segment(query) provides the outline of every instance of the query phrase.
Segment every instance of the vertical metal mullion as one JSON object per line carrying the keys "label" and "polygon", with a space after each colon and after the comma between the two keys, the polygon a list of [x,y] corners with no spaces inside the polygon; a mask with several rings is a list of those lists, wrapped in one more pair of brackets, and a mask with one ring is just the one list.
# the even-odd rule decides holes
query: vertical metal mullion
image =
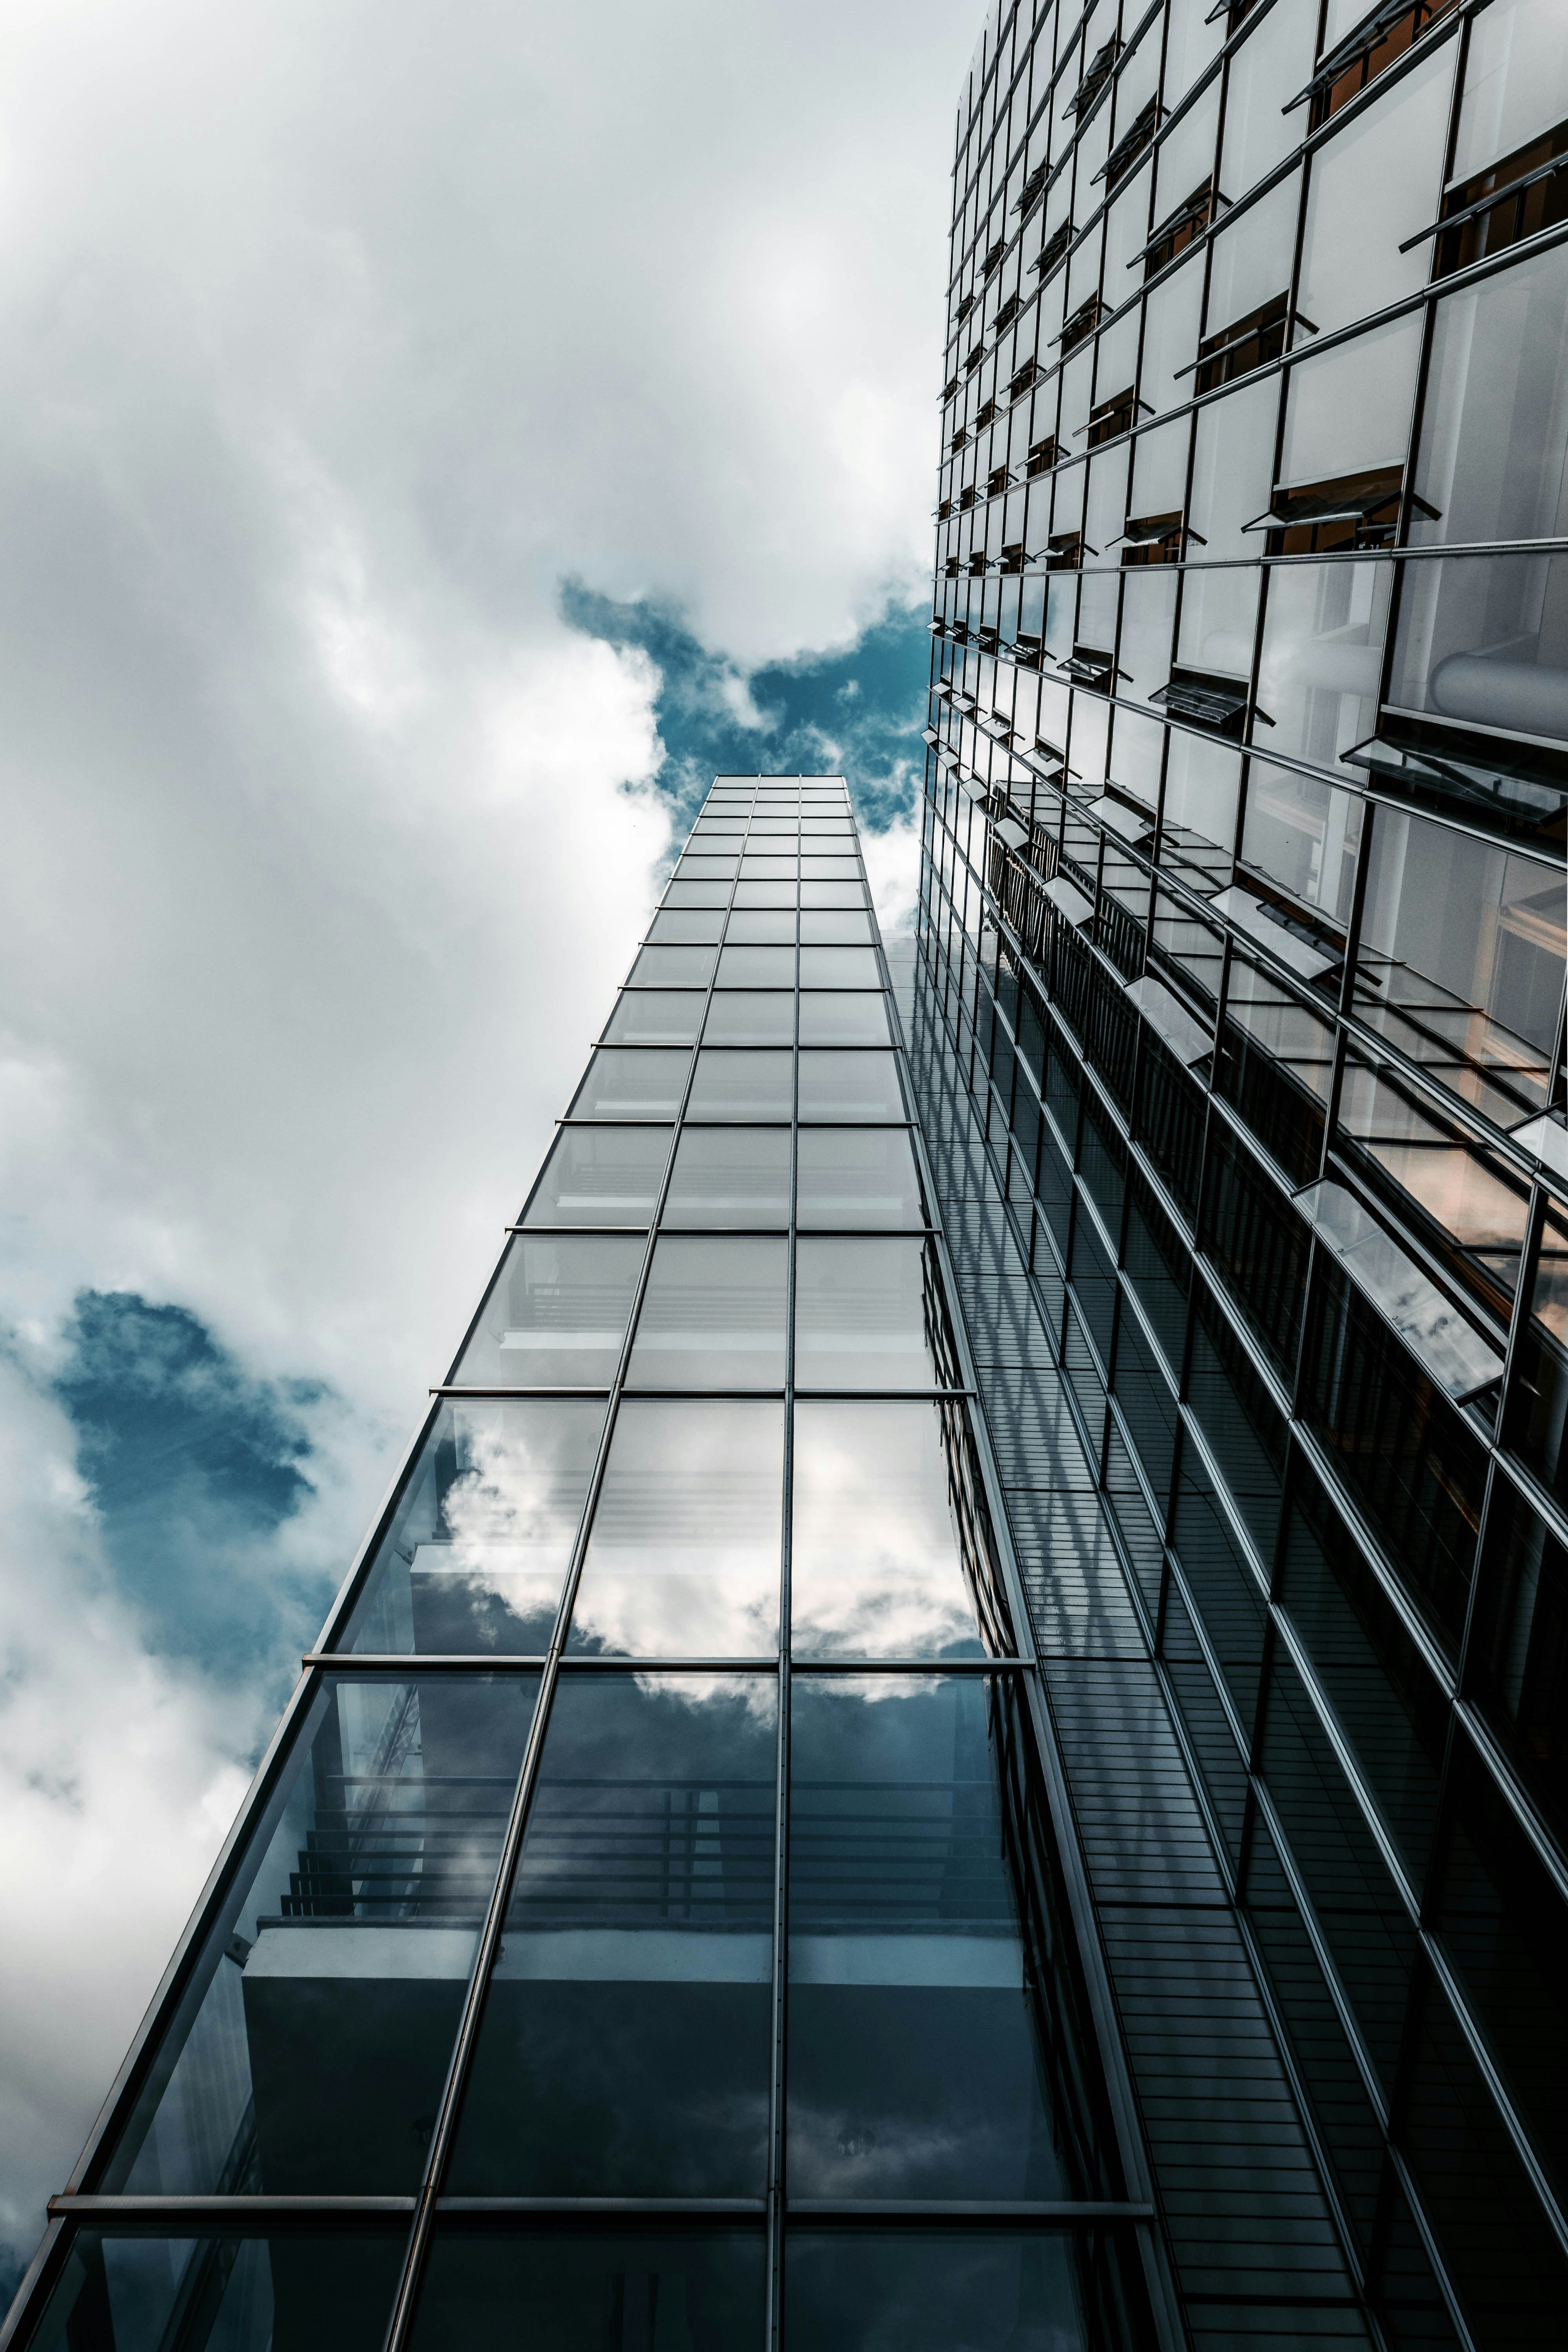
{"label": "vertical metal mullion", "polygon": [[784,1480],[782,1498],[777,1702],[772,2026],[767,2195],[767,2269],[766,2352],[776,2352],[781,2342],[784,2239],[786,2000],[787,1997],[787,1854],[789,1826],[790,1633],[793,1494],[796,1204],[798,1172],[802,890],[799,838],[797,832],[795,1005],[792,1101],[790,1197],[786,1297]]}
{"label": "vertical metal mullion", "polygon": [[[615,1371],[601,1435],[541,1678],[537,1700],[502,1843],[500,1868],[486,1911],[444,2085],[399,2283],[384,2339],[384,2352],[402,2352],[408,2342],[434,2225],[435,2207],[448,2160],[482,2018],[491,1967],[500,1940],[559,1674],[560,1664],[613,1437],[625,1377],[647,1285],[659,1229],[722,950],[722,933],[713,971],[704,995],[703,1013],[672,1132],[671,1147],[650,1217],[647,1245]],[[738,856],[724,918],[733,909],[741,861]]]}

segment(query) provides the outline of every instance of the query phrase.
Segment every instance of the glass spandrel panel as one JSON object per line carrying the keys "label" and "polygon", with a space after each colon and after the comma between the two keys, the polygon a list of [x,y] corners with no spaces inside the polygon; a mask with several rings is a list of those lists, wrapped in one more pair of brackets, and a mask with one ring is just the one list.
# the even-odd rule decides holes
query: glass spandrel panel
{"label": "glass spandrel panel", "polygon": [[689,1052],[673,1050],[603,1048],[595,1054],[571,1108],[571,1117],[609,1119],[673,1118],[679,1109],[691,1059]]}
{"label": "glass spandrel panel", "polygon": [[250,1841],[125,2128],[95,2186],[110,2194],[405,2194],[417,2188],[528,1736],[540,1677],[519,1675],[327,1677],[306,1707],[275,1790],[255,1817]]}
{"label": "glass spandrel panel", "polygon": [[860,882],[807,879],[802,883],[800,902],[804,910],[836,910],[863,908],[868,905],[867,892]]}
{"label": "glass spandrel panel", "polygon": [[716,960],[715,950],[708,946],[690,945],[683,946],[648,946],[641,950],[628,976],[628,987],[706,986],[711,978]]}
{"label": "glass spandrel panel", "polygon": [[627,1400],[619,1410],[574,1611],[568,1652],[650,1657],[759,1657],[777,1650],[784,1448],[783,1406],[775,1402],[705,1400]]}
{"label": "glass spandrel panel", "polygon": [[965,1658],[1006,1652],[1011,1647],[963,1406],[955,1402],[802,1400],[795,1416],[790,1648],[795,1656]]}
{"label": "glass spandrel panel", "polygon": [[362,1653],[496,1655],[542,1654],[549,1643],[603,1428],[605,1406],[600,1400],[531,1399],[442,1400],[373,1559],[342,1647]]}
{"label": "glass spandrel panel", "polygon": [[795,983],[795,950],[793,945],[725,945],[721,955],[716,984],[721,989],[772,988],[793,989]]}
{"label": "glass spandrel panel", "polygon": [[689,910],[678,907],[663,908],[653,917],[647,935],[648,942],[658,944],[714,944],[723,933],[724,919],[722,908],[705,910]]}
{"label": "glass spandrel panel", "polygon": [[736,885],[733,904],[737,910],[755,909],[774,910],[794,908],[798,903],[798,886],[793,882],[763,882],[742,879]]}
{"label": "glass spandrel panel", "polygon": [[682,1133],[661,1218],[662,1226],[788,1226],[790,1208],[791,1139],[789,1129],[708,1129],[688,1126]]}
{"label": "glass spandrel panel", "polygon": [[88,2228],[75,2235],[61,2276],[30,2343],[42,2352],[164,2352],[175,2343],[182,2352],[380,2352],[404,2263],[406,2230],[402,2221],[389,2231],[289,2230],[275,2224],[268,2233],[167,2237]]}
{"label": "glass spandrel panel", "polygon": [[796,933],[796,915],[790,909],[739,911],[731,915],[725,935],[726,944],[734,943],[757,946],[793,946]]}
{"label": "glass spandrel panel", "polygon": [[437,2229],[411,2337],[413,2352],[517,2352],[521,2314],[526,2313],[530,2352],[628,2351],[753,2352],[765,2320],[765,2241],[760,2230],[622,2224],[616,2228],[469,2232]]}
{"label": "glass spandrel panel", "polygon": [[885,1228],[911,1229],[928,1223],[909,1132],[901,1128],[868,1129],[845,1127],[838,1129],[802,1129],[798,1144],[796,1219],[801,1227]]}
{"label": "glass spandrel panel", "polygon": [[895,2344],[900,2352],[1088,2352],[1151,2341],[1152,2333],[1134,2246],[1124,2235],[1107,2230],[1044,2232],[1017,2230],[818,2232],[796,2227],[785,2241],[783,2339],[786,2352],[879,2352]]}
{"label": "glass spandrel panel", "polygon": [[725,1237],[710,1240],[668,1234],[658,1241],[626,1374],[629,1387],[721,1389],[782,1386],[784,1381],[787,1244],[781,1239]]}
{"label": "glass spandrel panel", "polygon": [[796,1251],[795,1380],[804,1388],[923,1389],[958,1385],[937,1264],[930,1244],[900,1238],[856,1235],[801,1237]]}
{"label": "glass spandrel panel", "polygon": [[581,1673],[558,1684],[498,1964],[491,1980],[447,2179],[452,2194],[752,2197],[763,2189],[769,2092],[776,1685],[770,1676]]}
{"label": "glass spandrel panel", "polygon": [[703,1033],[704,1045],[773,1045],[793,1043],[795,1034],[795,998],[792,991],[750,992],[737,990],[714,994]]}
{"label": "glass spandrel panel", "polygon": [[658,1126],[563,1126],[518,1223],[536,1224],[646,1225],[651,1219],[674,1130]]}
{"label": "glass spandrel panel", "polygon": [[621,994],[604,1034],[605,1044],[655,1045],[694,1044],[701,1026],[707,999],[703,992],[663,992],[631,990]]}
{"label": "glass spandrel panel", "polygon": [[801,937],[803,943],[816,945],[857,945],[872,943],[873,933],[869,916],[861,911],[828,912],[808,911],[801,917]]}
{"label": "glass spandrel panel", "polygon": [[800,1118],[902,1121],[906,1117],[895,1057],[891,1052],[841,1050],[802,1051],[799,1065]]}
{"label": "glass spandrel panel", "polygon": [[801,987],[814,989],[879,989],[882,984],[877,951],[869,946],[816,946],[803,947],[801,953]]}
{"label": "glass spandrel panel", "polygon": [[884,995],[871,992],[839,994],[816,991],[802,996],[800,1014],[800,1041],[803,1045],[845,1045],[888,1047],[892,1044]]}
{"label": "glass spandrel panel", "polygon": [[1065,2064],[1046,2073],[1034,1956],[1041,1948],[1021,1927],[1047,1891],[1029,1883],[1031,1858],[1021,1843],[1017,1703],[1009,1684],[986,1676],[817,1677],[797,1674],[792,1695],[787,2151],[792,2196],[861,2200],[1055,2200],[1075,2195],[1068,2135],[1052,2110],[1051,2084],[1071,2080]]}
{"label": "glass spandrel panel", "polygon": [[707,1118],[788,1119],[793,1114],[795,1058],[791,1050],[756,1050],[704,1047],[699,1055],[687,1116],[689,1120]]}
{"label": "glass spandrel panel", "polygon": [[641,1236],[577,1236],[546,1234],[514,1235],[451,1375],[452,1387],[540,1387],[608,1386],[615,1374],[646,1246]]}

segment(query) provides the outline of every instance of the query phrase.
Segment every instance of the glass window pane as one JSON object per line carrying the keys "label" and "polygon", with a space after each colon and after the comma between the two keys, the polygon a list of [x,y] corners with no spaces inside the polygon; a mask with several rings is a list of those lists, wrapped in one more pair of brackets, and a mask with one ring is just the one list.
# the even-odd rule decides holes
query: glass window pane
{"label": "glass window pane", "polygon": [[805,909],[833,909],[863,908],[867,904],[867,894],[860,882],[838,882],[813,880],[802,884],[800,902]]}
{"label": "glass window pane", "polygon": [[803,855],[800,865],[804,881],[847,882],[857,879],[860,870],[858,858],[853,856],[815,855],[808,853]]}
{"label": "glass window pane", "polygon": [[825,912],[808,912],[801,917],[801,936],[803,942],[818,945],[847,945],[870,944],[874,939],[869,915],[847,911],[843,913]]}
{"label": "glass window pane", "polygon": [[89,2229],[75,2236],[63,2273],[31,2343],[42,2352],[162,2352],[176,2343],[182,2352],[380,2352],[403,2264],[407,2223],[403,2221],[384,2232],[274,2229],[268,2234],[168,2238]]}
{"label": "glass window pane", "polygon": [[902,1121],[906,1117],[894,1055],[890,1053],[821,1050],[803,1052],[800,1057],[800,1117],[805,1118]]}
{"label": "glass window pane", "polygon": [[453,2193],[659,2196],[760,2195],[763,2185],[769,2093],[776,1685],[771,1677],[572,1674],[558,1685],[499,1960],[491,1981],[448,2178]]}
{"label": "glass window pane", "polygon": [[661,1220],[663,1226],[785,1226],[789,1223],[791,1140],[789,1129],[709,1129],[687,1127],[682,1133]]}
{"label": "glass window pane", "polygon": [[802,1226],[920,1228],[927,1222],[909,1132],[903,1129],[801,1129],[799,1137],[796,1218]]}
{"label": "glass window pane", "polygon": [[375,1553],[343,1647],[370,1654],[498,1654],[542,1653],[549,1642],[604,1423],[605,1406],[597,1400],[442,1401]]}
{"label": "glass window pane", "polygon": [[649,942],[663,944],[716,943],[723,933],[724,917],[721,908],[701,911],[686,911],[679,908],[658,911],[652,919],[647,936]]}
{"label": "glass window pane", "polygon": [[664,895],[663,906],[672,908],[723,909],[730,904],[731,886],[727,881],[712,883],[677,879],[670,882]]}
{"label": "glass window pane", "polygon": [[529,1235],[514,1235],[451,1376],[450,1386],[502,1387],[605,1386],[613,1380],[646,1247],[640,1237]]}
{"label": "glass window pane", "polygon": [[765,2317],[765,2242],[761,2232],[666,2225],[661,2230],[623,2225],[611,2235],[603,2229],[468,2233],[437,2231],[414,2327],[412,2352],[518,2352],[522,2313],[530,2352],[626,2352],[627,2347],[672,2352],[752,2352],[762,2339]]}
{"label": "glass window pane", "polygon": [[734,855],[706,854],[699,852],[689,853],[680,859],[676,870],[678,877],[683,880],[721,880],[734,877],[739,860]]}
{"label": "glass window pane", "polygon": [[621,1405],[574,1610],[569,1652],[641,1656],[761,1656],[777,1649],[784,1436],[782,1404],[736,1402],[632,1400]]}
{"label": "glass window pane", "polygon": [[1078,2352],[1150,2340],[1152,2334],[1135,2255],[1110,2231],[1052,2233],[994,2230],[942,2232],[911,2231],[790,2232],[785,2246],[784,2340],[788,2352]]}
{"label": "glass window pane", "polygon": [[628,977],[627,986],[706,986],[713,974],[715,956],[710,947],[689,946],[648,946],[640,950]]}
{"label": "glass window pane", "polygon": [[688,1118],[791,1118],[794,1100],[794,1055],[788,1050],[745,1051],[705,1048],[700,1053],[687,1114]]}
{"label": "glass window pane", "polygon": [[795,939],[797,917],[791,908],[770,911],[739,911],[731,916],[725,933],[726,942],[756,945],[793,945]]}
{"label": "glass window pane", "polygon": [[674,1130],[667,1127],[569,1127],[563,1128],[518,1223],[535,1224],[646,1225],[651,1218]]}
{"label": "glass window pane", "polygon": [[742,879],[736,886],[733,905],[738,909],[777,909],[793,908],[797,905],[798,892],[795,883],[767,883]]}
{"label": "glass window pane", "polygon": [[876,950],[868,946],[814,946],[803,948],[801,954],[801,984],[803,988],[880,988],[881,979]]}
{"label": "glass window pane", "polygon": [[784,1383],[787,1244],[784,1240],[662,1236],[658,1243],[626,1375],[630,1386],[717,1388],[775,1387]]}
{"label": "glass window pane", "polygon": [[652,1049],[602,1049],[595,1054],[571,1109],[574,1118],[671,1118],[679,1112],[691,1058],[689,1052]]}
{"label": "glass window pane", "polygon": [[767,1045],[794,1043],[795,1002],[793,992],[747,992],[733,991],[714,995],[703,1034],[706,1045]]}
{"label": "glass window pane", "polygon": [[707,1000],[700,992],[656,992],[651,991],[626,991],[620,997],[604,1034],[605,1043],[634,1045],[694,1044],[700,1030]]}
{"label": "glass window pane", "polygon": [[793,881],[796,875],[796,857],[793,848],[787,854],[767,851],[752,851],[744,857],[740,869],[742,879],[749,882],[764,881]]}
{"label": "glass window pane", "polygon": [[101,2185],[107,2193],[206,2194],[243,2182],[253,2194],[407,2193],[417,2188],[531,1719],[540,1677],[534,1674],[326,1680],[307,1707],[276,1790],[257,1818],[250,1851],[237,1872]]}
{"label": "glass window pane", "polygon": [[793,1467],[791,1648],[795,1656],[975,1657],[1010,1648],[997,1591],[987,1522],[962,1405],[901,1400],[802,1402],[796,1408]]}
{"label": "glass window pane", "polygon": [[936,1261],[930,1244],[912,1240],[857,1236],[802,1238],[797,1245],[795,1300],[795,1381],[804,1387],[898,1389],[959,1385]]}
{"label": "glass window pane", "polygon": [[[1012,1688],[990,1676],[841,1678],[797,1675],[792,1689],[787,2160],[793,2195],[857,2200],[1068,2198],[1072,2136],[1053,2116],[1049,2082],[1066,2084],[1072,2070],[1060,2061],[1047,2078],[1031,1958],[1019,1925],[1033,1898],[1016,1805],[1003,1803],[1005,1759],[1011,1799],[1018,1727]],[[1070,2024],[1053,2019],[1052,2044]]]}
{"label": "glass window pane", "polygon": [[795,981],[795,951],[794,946],[768,945],[727,945],[721,954],[718,984],[721,988],[794,988]]}
{"label": "glass window pane", "polygon": [[857,994],[810,993],[801,1001],[800,1041],[803,1045],[889,1046],[892,1041],[888,1023],[886,996],[868,992]]}

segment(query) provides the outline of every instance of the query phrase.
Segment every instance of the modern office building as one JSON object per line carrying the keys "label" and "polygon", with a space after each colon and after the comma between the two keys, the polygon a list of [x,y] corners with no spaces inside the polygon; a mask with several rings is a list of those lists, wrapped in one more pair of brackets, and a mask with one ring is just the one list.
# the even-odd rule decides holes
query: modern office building
{"label": "modern office building", "polygon": [[0,2342],[38,2352],[1242,2352],[1242,2347],[1515,2347],[1568,2341],[1568,1278],[1563,1012],[1567,733],[1568,24],[1542,0],[1357,11],[1342,0],[1053,0],[988,23],[958,115],[919,932],[884,955],[840,779],[719,778],[485,1297],[313,1656]]}

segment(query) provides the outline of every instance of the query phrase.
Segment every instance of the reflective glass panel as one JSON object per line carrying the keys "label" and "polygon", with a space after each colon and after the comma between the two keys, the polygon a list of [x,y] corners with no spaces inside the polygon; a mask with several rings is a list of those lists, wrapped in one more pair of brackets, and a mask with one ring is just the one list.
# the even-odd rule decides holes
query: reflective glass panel
{"label": "reflective glass panel", "polygon": [[802,1129],[799,1137],[796,1216],[800,1226],[882,1227],[916,1228],[927,1222],[909,1132],[902,1128],[846,1129]]}
{"label": "reflective glass panel", "polygon": [[[961,1405],[900,1400],[801,1401],[795,1420],[791,1596],[791,1649],[796,1656],[977,1657],[1005,1647],[984,1512],[976,1504],[972,1451]],[[976,1601],[994,1638],[984,1641]]]}
{"label": "reflective glass panel", "polygon": [[876,950],[871,946],[818,945],[804,947],[801,952],[801,985],[805,988],[880,988],[881,979]]}
{"label": "reflective glass panel", "polygon": [[733,903],[736,909],[779,909],[793,908],[797,905],[798,892],[795,883],[760,882],[742,879],[736,886]]}
{"label": "reflective glass panel", "polygon": [[563,1126],[519,1222],[534,1224],[646,1225],[651,1219],[673,1132],[668,1126],[598,1127]]}
{"label": "reflective glass panel", "polygon": [[414,2327],[413,2352],[518,2352],[522,2313],[531,2352],[755,2352],[765,2320],[765,2242],[762,2232],[665,2224],[660,2229],[622,2224],[613,2234],[598,2229],[468,2233],[437,2231]]}
{"label": "reflective glass panel", "polygon": [[857,1235],[802,1237],[796,1247],[795,1380],[802,1386],[877,1389],[925,1388],[957,1384],[937,1265],[930,1244],[899,1238]]}
{"label": "reflective glass panel", "polygon": [[694,1044],[701,1025],[707,998],[700,992],[676,992],[628,991],[622,993],[604,1034],[606,1044]]}
{"label": "reflective glass panel", "polygon": [[1012,1694],[990,1676],[820,1677],[797,1675],[792,1691],[787,2160],[793,2195],[876,2200],[1051,2200],[1073,2194],[1053,2123],[1029,1948],[1019,1928],[1032,1904],[1012,1777],[1018,1729]]}
{"label": "reflective glass panel", "polygon": [[530,1671],[515,1675],[327,1678],[305,1709],[278,1784],[257,1815],[251,1839],[101,2185],[108,2193],[410,2193],[418,2186],[482,1918],[491,1892],[540,1678]]}
{"label": "reflective glass panel", "polygon": [[792,909],[781,909],[771,911],[740,911],[731,916],[725,934],[726,942],[755,945],[793,945],[795,938],[797,917]]}
{"label": "reflective glass panel", "polygon": [[793,850],[787,855],[753,850],[743,858],[741,868],[742,878],[748,881],[793,881],[796,874],[796,859]]}
{"label": "reflective glass panel", "polygon": [[689,1118],[791,1118],[794,1100],[794,1055],[788,1050],[705,1049],[700,1053],[687,1115]]}
{"label": "reflective glass panel", "polygon": [[806,853],[802,856],[801,867],[803,881],[854,881],[859,875],[859,861],[855,856],[814,855]]}
{"label": "reflective glass panel", "polygon": [[700,882],[676,879],[669,882],[662,904],[670,908],[724,909],[730,902],[731,886],[728,881]]}
{"label": "reflective glass panel", "polygon": [[800,1042],[804,1045],[889,1046],[892,1042],[888,1023],[885,996],[873,992],[837,994],[813,992],[802,999],[800,1015]]}
{"label": "reflective glass panel", "polygon": [[793,946],[773,945],[726,945],[721,955],[717,984],[721,988],[793,988],[795,981],[795,951]]}
{"label": "reflective glass panel", "polygon": [[651,1049],[602,1049],[595,1053],[572,1107],[571,1117],[608,1118],[671,1118],[679,1112],[691,1058],[689,1052]]}
{"label": "reflective glass panel", "polygon": [[895,1056],[889,1052],[843,1050],[803,1051],[800,1059],[800,1118],[902,1121],[906,1116],[900,1087]]}
{"label": "reflective glass panel", "polygon": [[774,1402],[632,1400],[621,1405],[574,1606],[569,1652],[641,1656],[761,1656],[777,1648],[784,1435],[783,1405]]}
{"label": "reflective glass panel", "polygon": [[723,933],[724,920],[722,909],[684,911],[678,908],[658,911],[652,919],[647,936],[650,944],[694,944],[717,942]]}
{"label": "reflective glass panel", "polygon": [[626,1375],[629,1386],[720,1388],[774,1387],[784,1384],[787,1244],[783,1240],[723,1238],[710,1240],[668,1235],[658,1242]]}
{"label": "reflective glass panel", "polygon": [[706,986],[713,974],[715,953],[710,947],[688,945],[684,946],[647,946],[639,952],[626,983],[634,987]]}
{"label": "reflective glass panel", "polygon": [[791,2232],[785,2249],[784,2340],[787,2352],[1082,2352],[1148,2341],[1148,2323],[1129,2319],[1128,2305],[1142,2314],[1144,2295],[1135,2268],[1110,2232],[938,2231]]}
{"label": "reflective glass panel", "polygon": [[732,991],[714,995],[703,1034],[706,1045],[766,1045],[794,1043],[795,999],[792,992],[750,992]]}
{"label": "reflective glass panel", "polygon": [[803,942],[814,945],[870,945],[873,936],[870,919],[867,913],[806,912],[801,917],[801,938]]}
{"label": "reflective glass panel", "polygon": [[663,1226],[787,1226],[790,1202],[791,1139],[789,1129],[708,1129],[688,1126],[682,1131],[662,1216]]}
{"label": "reflective glass panel", "polygon": [[32,2341],[37,2352],[380,2352],[404,2261],[405,2226],[379,2233],[272,2229],[269,2234],[172,2238],[88,2229],[75,2236],[62,2275]]}
{"label": "reflective glass panel", "polygon": [[599,1400],[442,1400],[375,1552],[343,1647],[370,1654],[497,1654],[542,1653],[548,1644],[593,1467],[606,1408]]}
{"label": "reflective glass panel", "polygon": [[859,882],[842,882],[809,880],[802,883],[800,902],[804,909],[831,909],[861,908],[868,903],[865,889]]}
{"label": "reflective glass panel", "polygon": [[646,1244],[639,1236],[514,1235],[451,1375],[450,1386],[499,1387],[607,1386],[613,1379],[630,1313]]}
{"label": "reflective glass panel", "polygon": [[680,2196],[760,2195],[763,2187],[769,2084],[776,1686],[772,1677],[568,1674],[558,1685],[499,1958],[489,1993],[448,2178],[453,2193]]}

